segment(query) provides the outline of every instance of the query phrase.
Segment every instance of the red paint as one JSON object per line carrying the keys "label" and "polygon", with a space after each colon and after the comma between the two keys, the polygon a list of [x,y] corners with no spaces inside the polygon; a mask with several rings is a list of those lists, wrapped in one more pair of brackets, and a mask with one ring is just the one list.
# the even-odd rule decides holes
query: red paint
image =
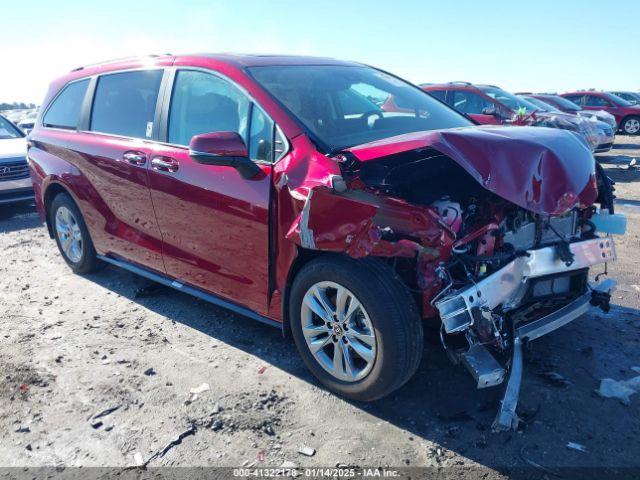
{"label": "red paint", "polygon": [[[332,180],[342,175],[340,163],[317,149],[299,125],[246,72],[245,67],[259,65],[345,64],[334,60],[297,57],[215,56],[199,55],[124,61],[83,68],[53,82],[43,104],[43,111],[54,96],[70,80],[126,69],[171,67],[208,69],[230,80],[247,93],[275,121],[291,145],[287,154],[274,164],[259,163],[260,172],[248,180],[230,166],[203,165],[190,157],[188,147],[99,134],[43,128],[38,121],[30,137],[29,155],[38,209],[44,215],[51,186],[65,188],[81,208],[98,253],[123,257],[176,280],[191,284],[281,322],[288,279],[301,247],[344,253],[356,258],[370,256],[415,258],[417,286],[421,289],[424,316],[435,314],[429,302],[442,286],[436,272],[439,263],[448,259],[457,234],[434,209],[370,191],[356,178],[344,193],[333,191]],[[576,204],[589,205],[595,200],[594,163],[589,151],[570,133],[548,129],[470,127],[461,129],[413,133],[351,148],[352,155],[364,162],[415,149],[432,148],[452,158],[486,188],[512,202],[537,213],[560,214]],[[246,156],[246,149],[237,135],[229,132],[214,132],[193,138],[191,149],[224,155]],[[124,161],[125,152],[136,152],[147,160],[138,164]],[[405,237],[394,240],[384,239],[386,228]]]}

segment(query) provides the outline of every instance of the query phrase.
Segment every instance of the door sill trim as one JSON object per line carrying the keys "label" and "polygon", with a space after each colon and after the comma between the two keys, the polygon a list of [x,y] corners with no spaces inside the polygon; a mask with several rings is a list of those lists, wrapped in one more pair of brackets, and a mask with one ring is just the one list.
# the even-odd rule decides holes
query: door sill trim
{"label": "door sill trim", "polygon": [[100,260],[146,278],[153,281],[193,296],[213,304],[260,322],[277,328],[282,329],[283,324],[262,315],[254,311],[187,284],[182,283],[177,280],[124,260],[102,255],[96,255]]}

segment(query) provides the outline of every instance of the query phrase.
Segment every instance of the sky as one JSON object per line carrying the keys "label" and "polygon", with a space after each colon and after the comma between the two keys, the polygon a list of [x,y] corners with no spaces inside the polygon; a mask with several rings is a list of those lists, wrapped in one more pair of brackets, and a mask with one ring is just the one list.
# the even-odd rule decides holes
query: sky
{"label": "sky", "polygon": [[640,0],[617,0],[612,3],[592,0],[479,1],[467,0],[397,0],[391,1],[359,0],[208,0],[110,0],[104,3],[81,0],[30,0],[26,9],[16,2],[3,6],[0,27],[0,102],[22,101],[40,103],[51,80],[79,66],[120,57],[158,53],[235,52],[244,53],[270,53],[326,56],[365,63],[384,69],[415,83],[462,80],[471,82],[496,84],[510,91],[564,91],[580,88],[640,90],[640,56],[637,39],[640,28]]}

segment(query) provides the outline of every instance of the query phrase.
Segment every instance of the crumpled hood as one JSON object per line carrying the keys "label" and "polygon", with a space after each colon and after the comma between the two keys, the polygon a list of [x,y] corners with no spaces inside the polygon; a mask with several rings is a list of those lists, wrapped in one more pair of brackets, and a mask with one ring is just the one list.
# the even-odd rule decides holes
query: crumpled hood
{"label": "crumpled hood", "polygon": [[596,182],[595,163],[593,156],[585,144],[569,131],[542,127],[519,127],[484,126],[411,133],[357,146],[347,150],[359,160],[365,162],[416,149],[431,148],[449,157],[461,166],[486,189],[521,207],[538,214],[560,215],[577,205],[584,207],[593,204],[598,195]]}

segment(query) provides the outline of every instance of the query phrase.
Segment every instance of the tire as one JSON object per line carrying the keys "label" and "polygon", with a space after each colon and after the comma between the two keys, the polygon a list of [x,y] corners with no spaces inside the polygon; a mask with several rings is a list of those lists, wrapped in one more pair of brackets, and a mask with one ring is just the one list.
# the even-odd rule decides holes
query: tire
{"label": "tire", "polygon": [[630,116],[625,118],[622,122],[620,127],[624,134],[629,135],[640,135],[640,116]]}
{"label": "tire", "polygon": [[[410,379],[418,368],[423,352],[423,334],[422,321],[410,292],[396,273],[389,265],[378,259],[370,258],[355,260],[348,257],[327,254],[312,261],[303,267],[294,280],[290,296],[289,311],[292,335],[302,359],[309,369],[326,388],[342,396],[356,401],[371,401],[379,399],[398,389]],[[320,297],[312,294],[312,287],[317,287],[332,312],[339,311],[333,322],[324,322],[316,312],[319,302],[312,300]],[[361,307],[342,323],[340,311],[348,311],[356,304],[350,299],[354,297]],[[347,355],[335,369],[335,352],[339,345],[341,353],[346,348]],[[338,289],[333,286],[343,287],[341,298],[350,297],[349,301],[341,302],[344,308],[337,308]],[[314,346],[324,344],[315,355],[305,336],[305,331]],[[349,356],[352,362],[344,361]],[[308,306],[315,305],[316,311]],[[367,353],[362,356],[356,352]],[[348,369],[347,364],[355,368]]]}
{"label": "tire", "polygon": [[60,193],[52,201],[49,210],[49,219],[58,248],[63,258],[74,273],[83,274],[96,271],[103,267],[104,263],[97,258],[96,252],[80,210],[68,193]]}

